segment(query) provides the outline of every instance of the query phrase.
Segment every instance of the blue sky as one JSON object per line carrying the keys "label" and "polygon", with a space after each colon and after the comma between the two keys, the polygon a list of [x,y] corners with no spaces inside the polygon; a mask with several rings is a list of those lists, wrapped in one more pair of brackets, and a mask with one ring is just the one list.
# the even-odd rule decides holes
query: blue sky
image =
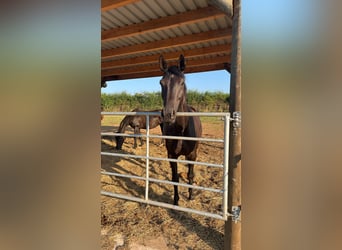
{"label": "blue sky", "polygon": [[[186,85],[188,90],[196,90],[200,92],[211,91],[220,91],[225,93],[229,93],[230,74],[224,70],[218,70],[220,71],[215,71],[199,73],[186,74]],[[140,93],[147,92],[160,92],[160,86],[159,82],[162,77],[152,77],[150,78],[145,78],[129,80],[113,81],[107,81],[107,88],[101,88],[101,93],[115,93],[126,92],[130,94]]]}

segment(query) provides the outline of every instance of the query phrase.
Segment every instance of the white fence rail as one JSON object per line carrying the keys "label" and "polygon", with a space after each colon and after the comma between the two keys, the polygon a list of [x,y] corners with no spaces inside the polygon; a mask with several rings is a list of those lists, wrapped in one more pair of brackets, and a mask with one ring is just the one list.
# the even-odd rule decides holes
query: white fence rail
{"label": "white fence rail", "polygon": [[[143,180],[145,181],[145,195],[144,199],[132,196],[114,193],[102,190],[100,194],[112,197],[158,206],[202,215],[218,219],[227,220],[228,214],[227,206],[228,192],[228,164],[229,142],[229,131],[230,113],[220,113],[188,112],[178,112],[176,116],[194,116],[221,117],[224,121],[224,138],[220,139],[171,136],[149,135],[149,116],[154,115],[160,115],[160,112],[101,112],[102,115],[146,115],[146,134],[135,135],[123,133],[101,133],[101,136],[117,136],[117,135],[129,137],[146,137],[146,155],[141,155],[125,154],[119,153],[101,152],[101,155],[125,158],[146,159],[146,173],[144,177],[140,176],[123,174],[105,171],[102,171],[101,174],[112,176],[134,179]],[[217,164],[206,162],[193,161],[154,157],[150,156],[149,149],[149,142],[150,138],[178,139],[187,140],[195,140],[202,141],[223,143],[223,164]],[[223,172],[222,189],[211,188],[163,180],[156,179],[149,176],[149,160],[158,161],[166,161],[183,163],[185,164],[190,163],[203,166],[221,168]],[[219,213],[215,213],[178,206],[156,201],[149,199],[149,182],[160,183],[170,185],[174,185],[218,193],[222,193],[222,209]]]}

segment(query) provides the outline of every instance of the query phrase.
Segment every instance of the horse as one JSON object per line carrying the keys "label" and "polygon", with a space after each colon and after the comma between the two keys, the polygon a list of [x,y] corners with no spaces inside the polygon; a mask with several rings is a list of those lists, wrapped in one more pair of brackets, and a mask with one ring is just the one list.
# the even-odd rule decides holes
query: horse
{"label": "horse", "polygon": [[[163,73],[162,79],[160,80],[161,90],[161,94],[163,102],[162,116],[163,120],[163,135],[170,136],[195,137],[201,137],[202,133],[202,127],[201,122],[198,116],[177,116],[177,112],[197,112],[194,108],[187,104],[186,99],[186,89],[184,72],[185,68],[185,59],[183,55],[179,56],[178,66],[168,66],[162,55],[159,58],[159,63],[160,69]],[[199,142],[191,140],[171,139],[165,139],[165,143],[167,151],[168,158],[176,159],[181,155],[185,156],[186,160],[195,161],[197,157],[197,153]],[[179,182],[179,177],[177,167],[177,162],[170,162],[170,166],[172,170],[172,182]],[[188,183],[193,185],[194,171],[194,164],[188,164]],[[174,184],[174,205],[178,205],[179,198],[178,191],[178,186]],[[188,189],[189,194],[188,199],[192,200],[192,188]]]}
{"label": "horse", "polygon": [[[118,133],[124,133],[125,130],[128,125],[132,127],[134,130],[134,134],[140,134],[140,129],[146,129],[146,116],[144,115],[126,115],[120,123],[119,129],[115,132]],[[163,127],[162,121],[162,117],[159,115],[150,115],[149,118],[149,128],[152,129],[158,126],[159,125],[162,132],[162,125]],[[121,150],[125,137],[121,136],[115,136],[116,144],[116,149]],[[161,112],[161,110],[144,111],[137,108],[130,111],[133,112]],[[137,139],[138,138],[134,137],[134,148],[137,148]],[[142,147],[143,143],[142,138],[140,137],[140,144]]]}

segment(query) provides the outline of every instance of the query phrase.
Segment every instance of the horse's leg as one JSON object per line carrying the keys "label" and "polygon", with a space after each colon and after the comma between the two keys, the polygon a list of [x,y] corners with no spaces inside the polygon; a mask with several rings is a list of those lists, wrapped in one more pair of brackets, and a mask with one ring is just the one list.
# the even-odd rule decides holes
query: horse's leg
{"label": "horse's leg", "polygon": [[[194,174],[193,167],[194,167],[193,164],[188,164],[188,181],[191,186],[193,183]],[[192,198],[192,188],[189,188],[188,193],[189,191],[189,195],[188,199],[191,200]]]}
{"label": "horse's leg", "polygon": [[[175,162],[170,162],[170,165],[172,169],[172,180],[173,182],[177,182],[178,184],[179,180],[179,177],[177,169],[177,163]],[[179,198],[178,191],[178,186],[176,185],[174,185],[174,205],[178,205]]]}
{"label": "horse's leg", "polygon": [[[159,146],[162,146],[164,143],[164,138],[161,138],[161,140]],[[161,123],[160,125],[161,131],[162,134],[163,132],[163,123]]]}
{"label": "horse's leg", "polygon": [[[193,184],[194,174],[194,165],[192,164],[188,164],[188,172],[187,176],[188,178],[188,182],[191,186]],[[191,156],[187,156],[186,159],[191,161],[195,161],[196,157]],[[189,191],[189,195],[188,199],[191,200],[192,198],[192,188],[189,188],[188,193]]]}
{"label": "horse's leg", "polygon": [[[144,145],[143,144],[143,140],[142,137],[139,137],[140,141],[140,146]],[[138,128],[138,133],[140,136],[140,128]]]}
{"label": "horse's leg", "polygon": [[[134,128],[134,134],[136,135],[140,135],[140,127],[136,126]],[[134,137],[134,148],[137,148],[137,137]],[[139,137],[140,141],[140,146],[142,146],[142,139],[143,138]]]}
{"label": "horse's leg", "polygon": [[[139,132],[140,130],[138,126],[135,126],[134,129],[134,133],[135,135],[139,135],[141,133]],[[134,146],[132,147],[137,148],[137,137],[134,137]]]}

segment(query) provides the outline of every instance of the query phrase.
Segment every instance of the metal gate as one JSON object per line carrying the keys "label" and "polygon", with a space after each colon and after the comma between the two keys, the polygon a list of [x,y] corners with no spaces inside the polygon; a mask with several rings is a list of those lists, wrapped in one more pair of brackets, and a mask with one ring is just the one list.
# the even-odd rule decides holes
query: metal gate
{"label": "metal gate", "polygon": [[[101,190],[101,194],[107,196],[148,204],[181,211],[189,212],[214,218],[219,219],[226,220],[229,214],[227,209],[228,189],[228,169],[229,147],[229,131],[230,113],[192,112],[177,112],[177,116],[194,116],[221,117],[224,121],[224,136],[222,139],[186,137],[168,136],[150,135],[149,122],[149,115],[160,115],[160,112],[100,112],[104,115],[146,115],[146,134],[135,135],[123,133],[101,133],[101,136],[115,136],[117,135],[129,137],[142,137],[146,138],[146,151],[145,155],[139,155],[105,152],[101,152],[102,155],[117,157],[128,157],[132,158],[145,159],[146,161],[145,167],[146,167],[145,176],[129,175],[114,172],[102,171],[101,174],[112,176],[143,180],[145,181],[145,195],[144,199],[137,197],[114,193]],[[223,164],[217,164],[205,162],[183,160],[155,157],[150,156],[150,138],[180,139],[185,140],[191,140],[223,143]],[[223,172],[222,189],[218,189],[180,183],[152,178],[149,176],[150,160],[159,161],[172,161],[186,164],[189,163],[211,167],[221,168]],[[221,193],[222,195],[222,208],[219,213],[215,213],[178,206],[149,199],[149,182],[161,183],[169,185],[175,185],[212,192]]]}

